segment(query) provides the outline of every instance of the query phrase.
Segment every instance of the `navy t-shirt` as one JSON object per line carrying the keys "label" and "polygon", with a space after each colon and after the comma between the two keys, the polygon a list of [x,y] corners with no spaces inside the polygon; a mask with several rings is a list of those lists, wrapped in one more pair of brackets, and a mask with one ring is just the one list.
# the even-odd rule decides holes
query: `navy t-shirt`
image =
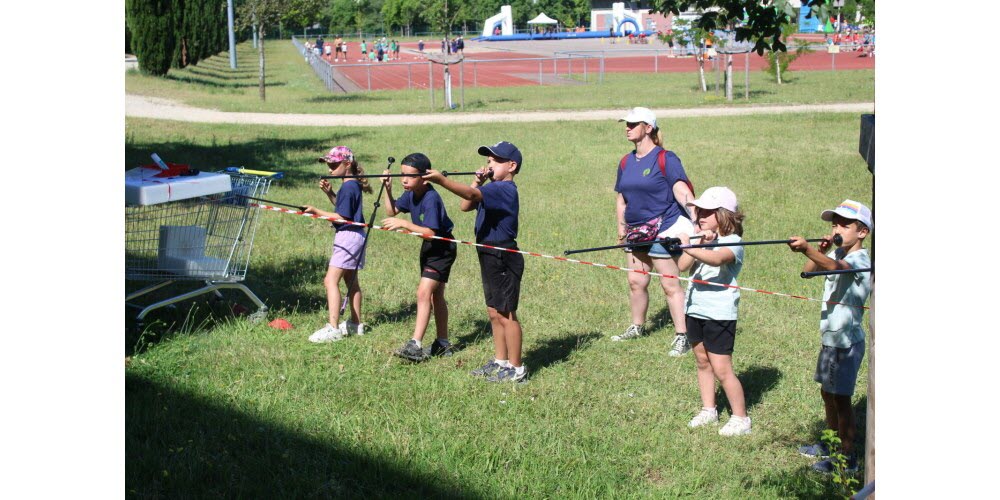
{"label": "navy t-shirt", "polygon": [[436,236],[445,236],[452,233],[454,225],[448,216],[442,199],[432,186],[428,186],[428,190],[417,201],[412,191],[405,192],[395,203],[397,209],[401,212],[411,214],[411,221],[416,225],[433,229]]}
{"label": "navy t-shirt", "polygon": [[679,216],[687,215],[678,204],[673,195],[673,186],[679,181],[688,181],[680,159],[672,152],[666,152],[665,161],[666,178],[661,172],[658,162],[659,146],[656,146],[641,159],[637,159],[633,152],[627,156],[624,169],[618,167],[615,191],[622,194],[626,204],[624,215],[626,224],[637,224],[664,215],[661,227],[666,228],[673,224]]}
{"label": "navy t-shirt", "polygon": [[[365,222],[362,212],[362,189],[360,185],[357,181],[348,181],[343,183],[337,194],[334,212],[345,218],[354,222]],[[335,229],[340,230],[364,231],[364,227],[347,224],[337,224],[333,224]]]}
{"label": "navy t-shirt", "polygon": [[485,241],[492,242],[498,242],[516,239],[518,231],[518,221],[519,203],[517,187],[513,181],[498,181],[489,183],[479,187],[483,199],[478,205],[475,225],[476,241],[480,243]]}

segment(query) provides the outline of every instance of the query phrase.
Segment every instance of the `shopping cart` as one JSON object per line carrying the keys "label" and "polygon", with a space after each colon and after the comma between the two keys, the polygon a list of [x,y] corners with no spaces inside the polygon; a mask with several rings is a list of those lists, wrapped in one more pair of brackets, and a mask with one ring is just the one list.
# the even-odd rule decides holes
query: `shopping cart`
{"label": "shopping cart", "polygon": [[[125,280],[153,281],[157,282],[126,295],[126,305],[142,309],[136,317],[137,328],[141,329],[144,319],[151,311],[210,292],[222,299],[221,289],[236,289],[241,291],[259,308],[247,318],[254,323],[266,317],[267,307],[244,283],[260,212],[247,197],[265,196],[272,180],[283,177],[282,173],[254,171],[233,167],[217,173],[196,172],[170,178],[154,177],[160,171],[151,166],[126,171]],[[144,306],[130,303],[135,299],[178,282],[204,282],[203,287]]]}

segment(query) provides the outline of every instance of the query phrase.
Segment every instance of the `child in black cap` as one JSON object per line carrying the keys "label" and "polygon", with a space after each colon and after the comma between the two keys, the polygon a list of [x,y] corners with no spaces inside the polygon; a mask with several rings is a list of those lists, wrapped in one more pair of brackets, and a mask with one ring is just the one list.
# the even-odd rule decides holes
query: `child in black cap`
{"label": "child in black cap", "polygon": [[[517,187],[513,180],[522,165],[522,156],[518,148],[509,142],[502,141],[490,146],[481,146],[477,153],[488,158],[486,167],[478,170],[472,184],[467,186],[446,177],[440,172],[429,170],[423,179],[439,184],[463,199],[460,205],[462,211],[477,210],[475,229],[477,243],[504,248],[517,249],[519,201]],[[527,380],[527,370],[521,361],[522,341],[522,329],[516,314],[524,265],[522,254],[477,247],[485,298],[494,340],[495,358],[471,373],[476,376],[486,376],[489,382],[523,382]],[[493,180],[485,185],[487,179]]]}
{"label": "child in black cap", "polygon": [[[416,362],[423,361],[432,356],[451,355],[451,345],[448,339],[448,309],[445,297],[445,290],[452,266],[457,256],[457,243],[436,239],[424,239],[420,252],[421,277],[417,290],[417,315],[413,337],[394,353],[399,357]],[[431,184],[419,176],[428,172],[431,167],[431,161],[423,153],[413,153],[404,158],[401,164],[401,173],[413,175],[400,178],[405,192],[394,201],[391,188],[391,177],[383,178],[387,206],[386,213],[389,217],[382,221],[382,226],[391,230],[402,229],[427,236],[438,236],[454,240],[452,233],[454,225],[448,216],[442,200]],[[437,337],[428,350],[424,351],[421,344],[432,310],[435,318]],[[410,222],[393,216],[400,213],[410,213]],[[389,174],[388,168],[384,173]]]}

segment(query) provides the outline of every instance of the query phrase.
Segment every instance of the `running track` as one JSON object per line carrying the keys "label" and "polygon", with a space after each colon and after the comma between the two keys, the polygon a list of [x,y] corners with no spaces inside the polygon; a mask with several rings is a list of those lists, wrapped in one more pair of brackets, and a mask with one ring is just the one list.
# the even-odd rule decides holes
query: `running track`
{"label": "running track", "polygon": [[[581,74],[586,70],[589,79],[596,78],[600,67],[599,59],[547,60],[539,61],[540,55],[510,51],[489,51],[489,45],[478,49],[475,53],[467,52],[463,70],[457,65],[450,66],[452,84],[458,87],[460,73],[466,87],[494,87],[539,85],[539,71],[544,84],[573,83],[564,76],[570,72]],[[376,63],[362,62],[359,43],[348,43],[348,53],[351,57],[350,62],[333,62],[333,55],[323,58],[332,63],[340,74],[362,90],[370,88],[376,90],[427,89],[429,78],[427,65],[406,63],[426,63],[426,58],[418,52],[416,43],[402,43],[399,61]],[[655,58],[652,54],[641,56],[608,54],[604,61],[604,71],[610,73],[695,72],[699,68],[693,58],[670,58],[665,51]],[[842,52],[834,57],[824,52],[812,52],[799,57],[793,64],[794,71],[830,71],[834,65],[837,70],[875,69],[875,57],[858,57],[859,52]],[[733,73],[745,72],[745,64],[749,62],[751,72],[766,68],[766,58],[752,53],[748,57],[744,54],[733,55]],[[432,65],[435,88],[442,88],[444,65]],[[439,52],[440,42],[427,44],[424,50],[433,53]],[[712,70],[710,63],[706,63],[706,73]]]}

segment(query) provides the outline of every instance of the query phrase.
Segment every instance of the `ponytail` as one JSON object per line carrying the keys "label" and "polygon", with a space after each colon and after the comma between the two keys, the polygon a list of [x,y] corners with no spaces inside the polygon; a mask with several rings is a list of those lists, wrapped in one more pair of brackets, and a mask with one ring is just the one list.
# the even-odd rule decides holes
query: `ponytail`
{"label": "ponytail", "polygon": [[656,146],[663,147],[663,140],[662,133],[658,127],[654,127],[650,135],[651,139]]}
{"label": "ponytail", "polygon": [[[350,166],[350,170],[352,175],[364,175],[365,173],[362,167],[361,168],[356,159],[352,158]],[[357,178],[356,181],[360,183],[363,192],[371,194],[373,191],[369,183],[367,178]]]}

